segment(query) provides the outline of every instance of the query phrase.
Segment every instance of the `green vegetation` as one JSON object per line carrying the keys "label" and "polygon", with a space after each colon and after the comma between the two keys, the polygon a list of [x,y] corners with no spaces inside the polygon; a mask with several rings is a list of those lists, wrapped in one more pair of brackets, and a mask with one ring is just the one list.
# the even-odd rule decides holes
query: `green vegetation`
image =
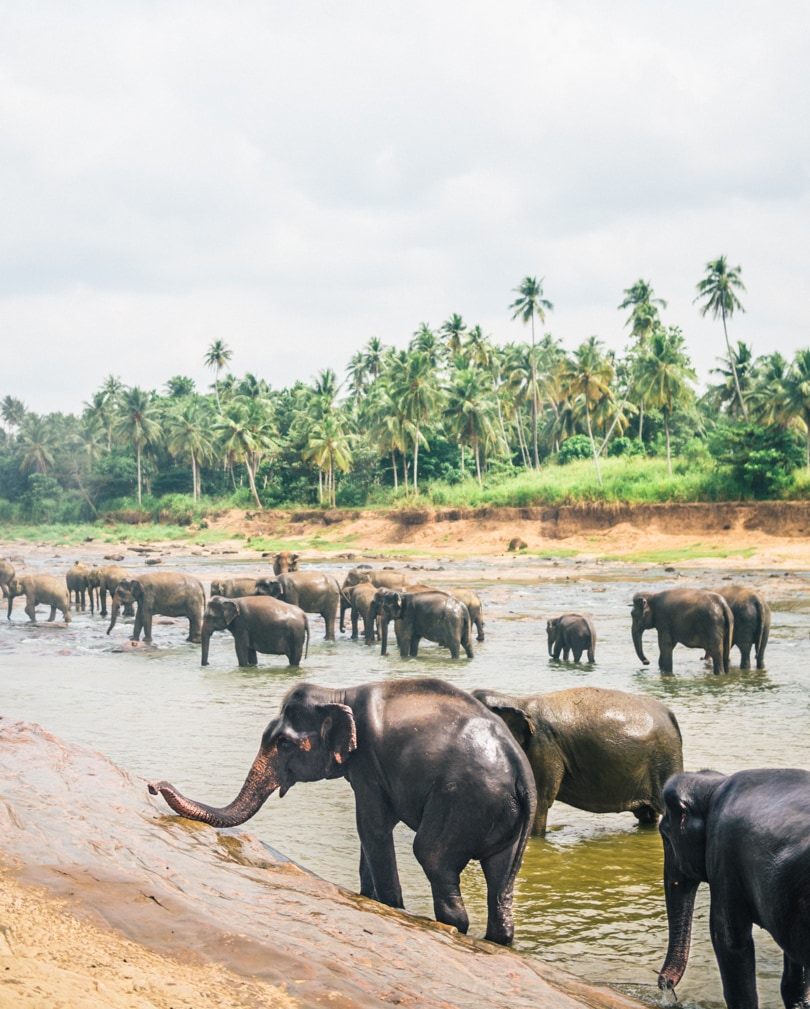
{"label": "green vegetation", "polygon": [[215,376],[209,392],[199,392],[188,376],[171,376],[160,391],[130,387],[113,375],[90,398],[80,415],[35,414],[11,394],[0,400],[0,523],[36,528],[41,539],[52,525],[70,525],[111,542],[156,523],[165,535],[204,537],[207,517],[227,509],[531,506],[596,502],[712,501],[808,497],[810,482],[810,348],[787,361],[777,352],[756,358],[751,347],[728,341],[727,321],[742,308],[740,271],[722,257],[708,263],[694,300],[723,321],[726,353],[712,374],[718,378],[700,397],[682,329],[660,320],[667,305],[642,278],[625,290],[618,310],[627,311],[630,341],[623,356],[608,352],[594,335],[569,352],[549,333],[534,333],[553,307],[543,294],[543,281],[527,276],[514,290],[510,312],[530,327],[531,342],[500,345],[455,312],[436,329],[420,323],[406,349],[396,350],[374,337],[350,359],[344,384],[331,369],[320,372],[313,383],[276,390],[250,372],[240,378],[227,371],[232,352],[217,339],[202,357]]}

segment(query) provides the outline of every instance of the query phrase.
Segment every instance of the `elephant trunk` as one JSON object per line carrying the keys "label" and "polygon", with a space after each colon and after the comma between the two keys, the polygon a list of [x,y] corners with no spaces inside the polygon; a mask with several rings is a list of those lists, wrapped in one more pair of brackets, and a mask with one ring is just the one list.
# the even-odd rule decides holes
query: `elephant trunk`
{"label": "elephant trunk", "polygon": [[116,624],[121,604],[120,598],[115,594],[113,594],[110,611],[110,622],[107,632],[108,636]]}
{"label": "elephant trunk", "polygon": [[201,632],[201,665],[206,667],[209,663],[209,647],[211,636],[213,632],[211,626],[204,617]]}
{"label": "elephant trunk", "polygon": [[269,753],[259,752],[237,797],[227,806],[218,808],[197,802],[182,795],[169,782],[163,781],[148,784],[148,791],[153,795],[161,794],[172,809],[186,818],[198,820],[220,829],[237,826],[254,816],[280,783],[270,761],[277,754],[274,750]]}
{"label": "elephant trunk", "polygon": [[688,878],[679,873],[673,872],[666,863],[669,857],[665,857],[664,882],[669,931],[668,948],[665,961],[658,976],[658,988],[663,989],[674,989],[681,979],[687,966],[690,946],[693,911],[699,880]]}
{"label": "elephant trunk", "polygon": [[649,664],[649,661],[644,654],[642,644],[642,630],[634,625],[632,629],[632,638],[636,653],[638,657],[645,665]]}
{"label": "elephant trunk", "polygon": [[388,615],[382,610],[381,617],[381,627],[380,631],[381,639],[381,655],[387,655],[389,622]]}

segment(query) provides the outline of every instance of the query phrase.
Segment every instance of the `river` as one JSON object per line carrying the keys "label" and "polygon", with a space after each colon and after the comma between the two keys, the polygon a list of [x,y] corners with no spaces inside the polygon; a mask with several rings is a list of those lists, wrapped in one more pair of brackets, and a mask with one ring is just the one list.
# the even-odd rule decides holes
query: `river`
{"label": "river", "polygon": [[[11,623],[0,626],[0,715],[36,722],[67,741],[97,749],[127,770],[148,779],[168,778],[184,793],[217,806],[233,799],[257,750],[262,731],[290,686],[300,678],[330,686],[346,686],[377,679],[431,674],[468,689],[487,687],[522,695],[592,684],[649,695],[669,704],[682,726],[686,769],[712,767],[724,772],[758,766],[810,766],[810,674],[810,579],[793,575],[794,590],[787,594],[774,571],[770,596],[768,572],[755,573],[774,612],[765,671],[733,669],[728,677],[714,677],[698,651],[676,647],[672,677],[658,673],[655,632],[645,635],[646,667],[635,656],[630,636],[629,604],[635,591],[678,584],[717,585],[720,577],[707,570],[677,571],[621,565],[582,566],[572,561],[517,557],[510,565],[442,560],[414,572],[414,580],[474,586],[484,601],[487,641],[475,644],[475,659],[452,661],[448,652],[423,641],[418,659],[403,660],[342,636],[335,642],[324,642],[322,620],[313,615],[309,654],[301,670],[290,670],[282,657],[261,656],[258,669],[238,669],[230,635],[214,635],[208,668],[199,665],[199,647],[185,643],[187,622],[156,618],[153,631],[156,650],[121,653],[112,650],[126,641],[130,627],[122,623],[107,637],[107,619],[75,611],[71,625],[29,624],[18,599]],[[657,830],[638,827],[632,814],[592,815],[558,803],[551,807],[547,837],[531,839],[515,891],[516,949],[648,1001],[660,1001],[654,981],[666,950],[666,918],[662,889],[662,849]],[[248,826],[251,832],[295,861],[341,886],[357,891],[359,852],[350,787],[343,780],[295,786],[282,801],[275,794]],[[707,887],[699,891],[689,966],[677,994],[686,1006],[711,1007],[724,1005],[709,935]],[[596,663],[577,665],[548,658],[544,619],[568,610],[590,612],[598,632]],[[397,828],[398,859],[407,909],[432,917],[429,886],[410,849],[411,831]],[[757,967],[762,1004],[777,1004],[782,955],[767,935],[757,931]],[[471,919],[471,934],[483,935],[486,917],[484,880],[476,863],[467,870],[461,885]],[[208,585],[213,575],[253,573],[257,565],[234,560],[188,557],[181,565]],[[349,562],[313,565],[342,577]],[[724,572],[723,577],[746,582],[755,576]]]}

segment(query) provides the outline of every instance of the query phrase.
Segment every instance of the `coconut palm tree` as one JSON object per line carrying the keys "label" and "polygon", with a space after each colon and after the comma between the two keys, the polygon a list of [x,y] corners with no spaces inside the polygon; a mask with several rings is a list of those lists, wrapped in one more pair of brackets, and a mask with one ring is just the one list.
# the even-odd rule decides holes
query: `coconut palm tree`
{"label": "coconut palm tree", "polygon": [[150,395],[138,387],[123,390],[119,397],[117,414],[113,423],[112,434],[131,444],[135,448],[137,463],[137,489],[139,507],[142,502],[142,458],[144,450],[148,446],[156,444],[161,435],[161,426],[157,407]]}
{"label": "coconut palm tree", "polygon": [[798,428],[805,434],[806,468],[810,473],[810,348],[797,351],[783,380],[783,391],[780,403],[780,415],[785,426]]}
{"label": "coconut palm tree", "polygon": [[238,397],[228,403],[214,430],[220,441],[222,455],[236,462],[244,462],[253,499],[258,509],[263,507],[258,495],[255,480],[256,472],[263,458],[278,448],[270,403],[266,400]]}
{"label": "coconut palm tree", "polygon": [[640,278],[630,287],[624,290],[624,297],[617,309],[622,310],[632,307],[631,314],[625,325],[631,325],[631,334],[637,337],[638,331],[650,327],[650,319],[654,325],[658,317],[657,305],[665,309],[668,303],[663,299],[655,296],[651,283]]}
{"label": "coconut palm tree", "polygon": [[200,494],[200,470],[201,464],[214,458],[214,439],[209,411],[206,407],[206,401],[200,397],[191,397],[181,401],[165,415],[164,424],[166,439],[166,446],[171,455],[190,462],[192,475],[192,499],[196,502]]}
{"label": "coconut palm tree", "polygon": [[5,423],[10,427],[16,428],[20,427],[28,411],[25,403],[21,400],[10,395],[6,395],[0,404],[0,415]]}
{"label": "coconut palm tree", "polygon": [[431,328],[423,321],[413,334],[408,346],[408,350],[426,355],[434,368],[439,369],[443,367],[447,351],[443,342]]}
{"label": "coconut palm tree", "polygon": [[473,367],[455,370],[447,390],[447,405],[444,412],[448,429],[458,438],[462,446],[469,445],[473,453],[479,487],[483,486],[481,459],[481,449],[497,441],[496,424],[497,408],[489,376],[480,368]]}
{"label": "coconut palm tree", "polygon": [[195,390],[195,383],[193,379],[187,376],[177,375],[169,379],[165,384],[166,395],[172,399],[177,399],[192,395]]}
{"label": "coconut palm tree", "polygon": [[420,444],[427,446],[424,429],[432,414],[439,412],[441,405],[441,393],[436,372],[432,366],[429,357],[425,354],[407,352],[402,362],[403,366],[391,375],[390,393],[392,400],[398,404],[406,421],[412,426],[413,461],[413,482],[414,494],[418,493],[418,460]]}
{"label": "coconut palm tree", "polygon": [[735,388],[741,413],[747,422],[748,418],[747,408],[744,401],[734,358],[728,336],[726,319],[731,317],[735,310],[745,312],[736,292],[746,290],[740,278],[741,266],[730,268],[724,255],[706,265],[707,274],[697,285],[698,293],[693,302],[704,301],[700,312],[704,316],[710,311],[715,319],[720,316],[722,320],[729,361],[732,367]]}
{"label": "coconut palm tree", "polygon": [[222,339],[218,339],[210,345],[204,357],[204,363],[206,367],[215,369],[215,396],[219,413],[222,414],[222,410],[220,401],[218,380],[220,371],[232,359],[232,352]]}
{"label": "coconut palm tree", "polygon": [[720,411],[726,409],[728,414],[733,417],[740,415],[740,401],[737,396],[735,381],[735,372],[745,401],[749,399],[750,391],[753,383],[754,367],[754,360],[751,346],[739,340],[736,348],[732,348],[732,359],[718,358],[721,366],[711,369],[711,374],[721,376],[721,383],[709,387],[712,401]]}
{"label": "coconut palm tree", "polygon": [[35,473],[44,474],[53,466],[58,446],[56,429],[49,419],[28,411],[20,420],[16,443],[16,455],[21,474]]}
{"label": "coconut palm tree", "polygon": [[[348,472],[351,467],[352,457],[350,438],[346,432],[340,416],[338,412],[332,412],[320,419],[309,429],[307,444],[302,454],[304,459],[312,459],[326,477],[326,495],[331,506],[336,507],[336,471]],[[320,500],[323,501],[323,493],[321,489]]]}
{"label": "coconut palm tree", "polygon": [[573,359],[562,376],[562,384],[572,402],[581,399],[586,419],[586,427],[591,445],[598,482],[602,485],[599,457],[595,444],[592,421],[593,408],[604,397],[612,396],[610,385],[614,377],[614,370],[611,360],[603,351],[601,342],[596,336],[591,336],[576,350]]}
{"label": "coconut palm tree", "polygon": [[661,410],[664,419],[668,472],[672,475],[669,420],[676,408],[686,404],[694,395],[690,383],[695,382],[697,377],[684,348],[685,342],[680,327],[671,327],[667,329],[659,328],[654,331],[640,363],[638,386],[650,405]]}
{"label": "coconut palm tree", "polygon": [[459,314],[454,313],[440,326],[440,333],[444,339],[448,353],[451,357],[457,355],[461,352],[463,344],[463,340],[467,330],[466,325]]}
{"label": "coconut palm tree", "polygon": [[748,398],[753,417],[764,426],[772,426],[783,423],[783,406],[786,376],[789,368],[789,363],[779,351],[775,351],[758,359],[754,365],[752,387]]}
{"label": "coconut palm tree", "polygon": [[537,370],[535,354],[535,316],[541,323],[545,323],[545,312],[554,310],[552,303],[543,297],[543,278],[538,282],[535,277],[526,276],[514,291],[519,297],[509,306],[513,313],[512,319],[520,318],[524,324],[531,322],[531,359],[532,425],[533,437],[534,467],[539,469],[538,436],[538,413]]}

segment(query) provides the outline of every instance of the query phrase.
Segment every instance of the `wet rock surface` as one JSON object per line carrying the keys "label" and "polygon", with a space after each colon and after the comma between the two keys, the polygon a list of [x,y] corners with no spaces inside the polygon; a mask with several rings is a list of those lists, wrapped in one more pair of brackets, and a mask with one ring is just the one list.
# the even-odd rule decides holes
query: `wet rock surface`
{"label": "wet rock surface", "polygon": [[370,902],[316,877],[242,830],[220,831],[167,813],[161,800],[149,796],[145,780],[129,774],[97,752],[65,743],[36,724],[0,718],[0,803],[2,864],[21,881],[45,886],[77,907],[91,909],[111,926],[149,949],[222,963],[235,972],[282,986],[302,1005],[460,1007],[609,1007],[629,1009],[639,1004],[607,988],[594,987],[500,947],[458,935],[452,929]]}

